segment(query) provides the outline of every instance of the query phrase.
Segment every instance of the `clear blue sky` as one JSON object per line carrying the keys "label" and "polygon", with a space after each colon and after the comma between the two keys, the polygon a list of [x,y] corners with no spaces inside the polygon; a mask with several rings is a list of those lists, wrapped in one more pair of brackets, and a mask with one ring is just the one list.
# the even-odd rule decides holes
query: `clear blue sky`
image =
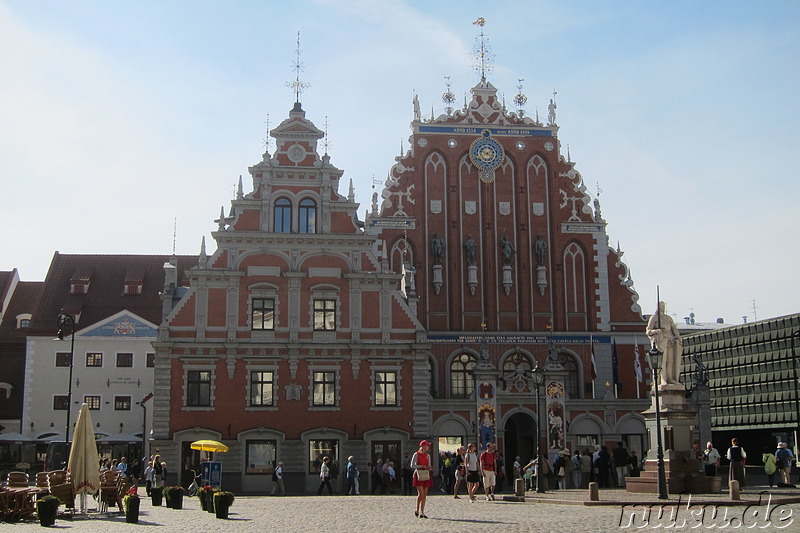
{"label": "clear blue sky", "polygon": [[43,280],[53,252],[170,254],[173,244],[173,220],[177,218],[177,253],[196,254],[204,234],[213,251],[210,234],[223,204],[227,212],[240,173],[250,191],[247,167],[261,160],[267,113],[272,127],[287,117],[294,97],[284,83],[291,80],[297,30],[301,30],[303,80],[311,84],[301,97],[308,117],[322,129],[327,118],[332,163],[353,180],[362,215],[369,204],[373,177],[382,180],[409,136],[413,95],[418,93],[424,115],[443,112],[444,77],[449,75],[459,103],[478,79],[470,55],[477,32],[473,20],[484,16],[496,67],[487,77],[511,102],[520,78],[528,101],[525,111],[544,113],[554,88],[557,92],[559,137],[593,197],[600,182],[602,207],[612,245],[621,244],[645,313],[654,311],[657,283],[670,313],[681,319],[693,310],[700,321],[749,321],[798,312],[800,244],[796,193],[800,163],[800,67],[800,3],[792,1],[749,2],[371,1],[72,1],[0,0],[0,177],[3,185],[1,270],[19,269],[23,280]]}

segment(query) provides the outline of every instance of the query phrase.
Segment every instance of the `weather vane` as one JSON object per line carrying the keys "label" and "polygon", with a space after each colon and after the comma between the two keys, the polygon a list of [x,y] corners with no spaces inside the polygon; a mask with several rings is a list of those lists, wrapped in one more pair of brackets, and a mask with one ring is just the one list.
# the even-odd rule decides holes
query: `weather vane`
{"label": "weather vane", "polygon": [[480,34],[476,38],[475,45],[473,49],[475,68],[476,72],[480,71],[482,84],[486,82],[486,73],[491,71],[493,67],[492,63],[494,56],[491,50],[488,39],[483,32],[483,27],[486,23],[484,17],[480,17],[472,24],[480,27]]}
{"label": "weather vane", "polygon": [[527,97],[522,91],[522,83],[525,79],[518,79],[518,83],[517,87],[518,91],[513,100],[514,103],[517,108],[519,117],[522,118],[524,115],[524,107],[527,101]]}
{"label": "weather vane", "polygon": [[296,76],[294,81],[286,83],[286,86],[292,89],[295,94],[295,102],[299,104],[301,95],[303,90],[311,86],[310,83],[304,82],[300,80],[300,73],[304,70],[303,65],[300,59],[301,52],[300,45],[300,32],[298,29],[297,34],[297,39],[296,58],[292,64],[292,68],[295,72]]}
{"label": "weather vane", "polygon": [[323,146],[325,155],[328,155],[328,151],[330,147],[330,143],[328,135],[328,117],[326,114],[325,118],[324,127],[324,135]]}
{"label": "weather vane", "polygon": [[263,143],[265,147],[265,151],[269,153],[271,143],[270,134],[269,119],[269,115],[267,112],[265,121],[266,127],[266,135],[264,140]]}
{"label": "weather vane", "polygon": [[442,101],[446,104],[446,111],[447,115],[452,115],[453,105],[455,101],[455,95],[451,89],[451,85],[450,76],[445,76],[444,78],[446,81],[446,90],[442,97]]}

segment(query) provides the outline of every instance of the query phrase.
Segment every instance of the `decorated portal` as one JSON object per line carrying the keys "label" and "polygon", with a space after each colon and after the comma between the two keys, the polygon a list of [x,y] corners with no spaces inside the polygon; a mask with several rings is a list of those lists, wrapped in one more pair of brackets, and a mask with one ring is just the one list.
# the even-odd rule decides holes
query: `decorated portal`
{"label": "decorated portal", "polygon": [[495,442],[496,403],[495,390],[495,384],[488,381],[478,382],[477,389],[477,394],[479,430],[480,448],[485,448],[487,444]]}
{"label": "decorated portal", "polygon": [[565,422],[566,418],[565,413],[565,402],[564,385],[560,380],[548,379],[546,383],[546,402],[547,426],[548,448],[552,450],[561,450],[566,447],[565,434]]}

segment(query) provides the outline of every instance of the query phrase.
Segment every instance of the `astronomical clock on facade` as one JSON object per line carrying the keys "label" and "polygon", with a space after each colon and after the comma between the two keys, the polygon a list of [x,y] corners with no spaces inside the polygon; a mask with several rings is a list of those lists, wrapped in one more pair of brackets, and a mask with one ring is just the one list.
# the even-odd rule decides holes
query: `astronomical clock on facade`
{"label": "astronomical clock on facade", "polygon": [[382,189],[374,194],[365,220],[359,220],[352,185],[344,193],[343,174],[320,144],[325,134],[307,117],[298,97],[287,118],[269,133],[276,142],[250,170],[227,214],[221,213],[213,236],[217,249],[207,255],[204,242],[197,265],[185,272],[189,287],[177,287],[175,264],[165,264],[164,310],[156,350],[153,444],[185,484],[200,458],[189,443],[201,439],[221,440],[231,451],[218,455],[227,488],[244,491],[269,491],[275,461],[283,461],[287,489],[297,492],[317,489],[320,457],[329,456],[342,467],[353,454],[366,476],[368,462],[393,460],[396,468],[422,437],[434,441],[434,452],[448,451],[468,442],[495,443],[507,457],[531,458],[539,443],[549,449],[582,448],[622,439],[641,454],[647,447],[644,424],[637,412],[650,405],[633,376],[635,333],[643,337],[643,320],[621,252],[610,247],[598,201],[591,200],[573,163],[562,152],[553,100],[545,122],[506,109],[484,74],[461,109],[455,107],[451,90],[445,94],[446,113],[423,118],[418,97],[414,96],[409,150],[397,158]]}

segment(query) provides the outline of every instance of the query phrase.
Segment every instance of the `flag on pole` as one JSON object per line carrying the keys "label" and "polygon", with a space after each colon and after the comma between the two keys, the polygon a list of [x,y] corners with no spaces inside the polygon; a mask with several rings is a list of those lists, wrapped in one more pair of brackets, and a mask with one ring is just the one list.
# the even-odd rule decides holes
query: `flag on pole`
{"label": "flag on pole", "polygon": [[635,374],[637,382],[643,382],[643,376],[639,350],[638,348],[638,344],[635,344],[635,355],[634,366]]}
{"label": "flag on pole", "polygon": [[619,371],[618,355],[616,339],[614,339],[613,343],[612,366],[613,378],[613,382],[615,397],[618,397]]}
{"label": "flag on pole", "polygon": [[593,349],[593,340],[590,334],[590,344],[591,366],[591,379],[594,381],[597,377],[597,369],[595,357]]}

